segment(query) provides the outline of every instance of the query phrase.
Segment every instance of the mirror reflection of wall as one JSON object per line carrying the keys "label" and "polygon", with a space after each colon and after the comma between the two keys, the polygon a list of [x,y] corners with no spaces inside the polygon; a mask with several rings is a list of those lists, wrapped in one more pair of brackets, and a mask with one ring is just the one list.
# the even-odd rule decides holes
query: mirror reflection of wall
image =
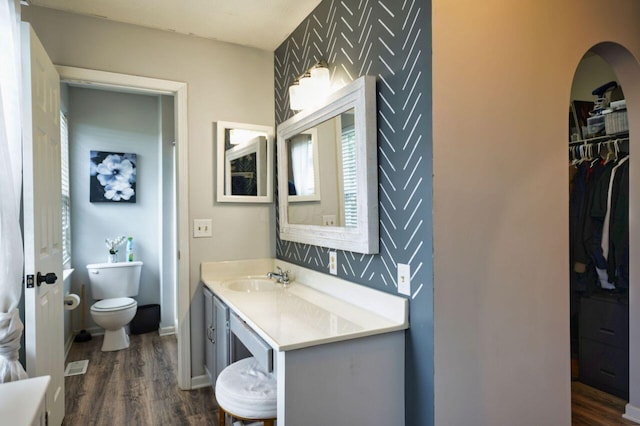
{"label": "mirror reflection of wall", "polygon": [[[239,145],[233,145],[225,151],[225,195],[250,196],[266,195],[266,136],[257,136]],[[226,134],[231,133],[228,128]]]}
{"label": "mirror reflection of wall", "polygon": [[323,122],[309,130],[293,136],[287,140],[289,183],[288,211],[289,223],[322,226],[357,227],[357,189],[354,109],[352,108],[329,120]]}
{"label": "mirror reflection of wall", "polygon": [[218,150],[218,201],[255,202],[270,202],[272,198],[272,187],[270,183],[272,179],[272,158],[271,149],[272,145],[271,128],[240,123],[218,122],[217,136]]}

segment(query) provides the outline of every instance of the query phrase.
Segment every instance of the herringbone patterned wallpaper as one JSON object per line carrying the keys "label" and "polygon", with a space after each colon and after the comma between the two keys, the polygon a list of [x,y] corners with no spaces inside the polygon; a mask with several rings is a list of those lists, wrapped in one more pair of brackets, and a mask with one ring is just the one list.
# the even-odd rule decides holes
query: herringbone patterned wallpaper
{"label": "herringbone patterned wallpaper", "polygon": [[[354,281],[396,291],[396,263],[410,263],[412,279],[412,298],[417,297],[431,281],[431,148],[429,131],[430,82],[425,74],[425,63],[430,53],[424,37],[424,12],[417,1],[375,0],[341,1],[324,1],[277,50],[275,56],[276,94],[276,119],[278,124],[292,116],[288,102],[288,87],[295,78],[320,59],[328,60],[333,82],[348,82],[362,75],[375,75],[377,79],[380,234],[380,255],[364,255],[348,252],[338,252],[339,276]],[[328,249],[319,247],[277,240],[278,257],[322,271],[328,272]]]}
{"label": "herringbone patterned wallpaper", "polygon": [[[332,82],[349,82],[362,75],[374,75],[377,79],[380,253],[372,256],[338,250],[338,277],[396,294],[396,263],[407,263],[411,265],[410,329],[407,335],[407,424],[433,425],[433,302],[432,235],[431,40],[430,0],[324,0],[275,52],[275,93],[276,125],[292,116],[289,106],[288,86],[301,74],[320,59],[328,61]],[[283,241],[277,238],[277,256],[290,262],[328,273],[328,248]]]}

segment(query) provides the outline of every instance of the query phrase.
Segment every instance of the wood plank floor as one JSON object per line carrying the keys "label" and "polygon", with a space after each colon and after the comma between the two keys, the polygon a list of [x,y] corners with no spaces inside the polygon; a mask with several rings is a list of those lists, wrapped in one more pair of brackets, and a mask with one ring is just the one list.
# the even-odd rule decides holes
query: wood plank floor
{"label": "wood plank floor", "polygon": [[622,399],[598,390],[582,383],[578,381],[572,381],[572,426],[608,426],[631,425],[637,425],[637,423],[627,420],[621,417],[625,410],[626,401]]}
{"label": "wood plank floor", "polygon": [[217,425],[216,413],[218,408],[211,387],[190,391],[180,391],[177,385],[177,344],[175,336],[160,337],[154,332],[140,335],[132,335],[129,349],[115,352],[101,352],[102,336],[94,336],[91,341],[73,344],[66,362],[88,359],[89,363],[86,375],[65,377],[66,413],[63,424],[67,426],[88,425]]}
{"label": "wood plank floor", "polygon": [[[180,391],[177,385],[177,344],[175,336],[160,337],[155,332],[131,336],[131,344],[128,350],[112,352],[101,352],[102,336],[95,336],[90,342],[74,343],[66,362],[89,359],[89,366],[86,375],[65,377],[66,392],[66,413],[63,426],[86,425],[206,425],[217,426],[217,406],[211,387],[190,391]],[[577,381],[572,381],[572,426],[624,426],[637,424],[622,418],[626,401],[593,388]]]}

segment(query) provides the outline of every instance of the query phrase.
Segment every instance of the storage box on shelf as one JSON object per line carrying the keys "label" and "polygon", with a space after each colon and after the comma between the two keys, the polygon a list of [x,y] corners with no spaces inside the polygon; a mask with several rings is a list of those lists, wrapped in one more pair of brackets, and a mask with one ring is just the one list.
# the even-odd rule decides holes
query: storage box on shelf
{"label": "storage box on shelf", "polygon": [[612,111],[613,112],[604,115],[605,119],[605,131],[607,135],[611,135],[628,131],[629,129],[627,112],[626,108],[622,110]]}

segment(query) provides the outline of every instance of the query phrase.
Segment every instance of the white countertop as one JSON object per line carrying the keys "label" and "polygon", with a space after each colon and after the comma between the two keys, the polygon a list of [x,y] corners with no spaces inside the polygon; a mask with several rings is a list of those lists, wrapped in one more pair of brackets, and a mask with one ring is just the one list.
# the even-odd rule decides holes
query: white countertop
{"label": "white countertop", "polygon": [[[50,376],[41,376],[33,378],[12,382],[4,383],[0,385],[0,419],[5,419],[13,425],[29,425],[40,424],[38,417],[39,415],[40,404],[43,400],[50,380]],[[4,422],[0,420],[0,423]]]}
{"label": "white countertop", "polygon": [[[249,261],[246,268],[238,267],[238,262],[215,262],[203,263],[201,270],[201,279],[218,297],[242,318],[261,337],[276,350],[284,351],[406,329],[408,325],[408,300],[278,260],[267,259],[260,261]],[[275,269],[275,264],[292,271],[293,282],[287,287],[277,284],[275,291],[241,292],[230,290],[224,283],[230,279],[257,276],[264,278],[266,273]]]}

